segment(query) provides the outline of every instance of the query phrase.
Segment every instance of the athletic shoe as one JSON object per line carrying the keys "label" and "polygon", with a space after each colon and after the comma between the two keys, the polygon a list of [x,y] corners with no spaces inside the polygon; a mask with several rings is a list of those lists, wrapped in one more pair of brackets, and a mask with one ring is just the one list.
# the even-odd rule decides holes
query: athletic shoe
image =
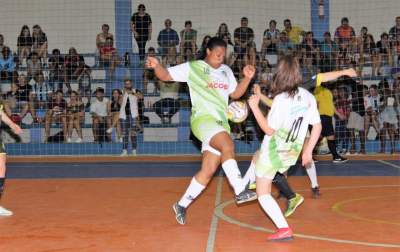
{"label": "athletic shoe", "polygon": [[337,157],[333,159],[333,163],[344,163],[348,161],[348,159],[340,156]]}
{"label": "athletic shoe", "polygon": [[119,155],[122,157],[124,157],[128,155],[127,150],[125,149],[123,149],[122,153]]}
{"label": "athletic shoe", "polygon": [[106,133],[111,134],[113,129],[112,128],[108,128],[106,131]]}
{"label": "athletic shoe", "polygon": [[136,149],[133,149],[132,152],[132,156],[137,156],[137,154]]}
{"label": "athletic shoe", "polygon": [[236,202],[236,204],[241,204],[247,202],[252,201],[257,199],[257,195],[256,192],[252,191],[248,189],[243,190],[240,194],[235,196]]}
{"label": "athletic shoe", "polygon": [[288,205],[286,210],[284,214],[285,217],[288,217],[292,215],[295,211],[297,207],[301,205],[304,201],[304,197],[301,195],[296,193],[296,196],[288,201]]}
{"label": "athletic shoe", "polygon": [[82,143],[83,139],[82,141],[82,138],[78,138],[76,141],[76,143]]}
{"label": "athletic shoe", "polygon": [[67,138],[67,143],[71,143],[72,141],[72,139],[71,138]]}
{"label": "athletic shoe", "polygon": [[122,137],[118,139],[119,144],[120,143],[123,143],[123,138]]}
{"label": "athletic shoe", "polygon": [[248,189],[251,190],[255,190],[256,188],[256,182],[251,182],[250,184],[249,182]]}
{"label": "athletic shoe", "polygon": [[182,225],[184,225],[186,221],[186,208],[185,208],[181,206],[177,203],[176,202],[173,206],[173,209],[175,213],[175,217],[177,222]]}
{"label": "athletic shoe", "polygon": [[284,241],[288,241],[293,239],[293,233],[291,229],[291,228],[287,227],[289,228],[281,228],[275,233],[267,237],[269,238],[266,238],[270,241],[277,241],[275,242]]}
{"label": "athletic shoe", "polygon": [[13,214],[13,212],[9,210],[8,210],[5,208],[0,206],[0,216],[4,217],[8,216],[12,216]]}
{"label": "athletic shoe", "polygon": [[312,194],[312,198],[316,199],[320,197],[321,196],[318,185],[317,187],[311,188]]}

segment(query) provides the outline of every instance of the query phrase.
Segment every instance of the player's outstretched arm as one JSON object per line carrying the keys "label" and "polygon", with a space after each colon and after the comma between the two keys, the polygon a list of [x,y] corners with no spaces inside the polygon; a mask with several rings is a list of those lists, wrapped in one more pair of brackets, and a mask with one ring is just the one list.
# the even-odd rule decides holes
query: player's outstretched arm
{"label": "player's outstretched arm", "polygon": [[0,110],[0,116],[2,121],[6,124],[12,129],[14,133],[18,135],[22,133],[22,129],[10,119],[4,111]]}
{"label": "player's outstretched arm", "polygon": [[166,82],[171,81],[173,80],[167,69],[163,67],[160,63],[157,58],[153,57],[148,57],[146,63],[146,67],[153,69],[154,69],[156,75],[159,80]]}
{"label": "player's outstretched arm", "polygon": [[318,86],[323,82],[327,82],[335,80],[340,77],[342,76],[357,77],[357,73],[356,72],[353,68],[348,68],[350,69],[346,69],[337,71],[328,72],[324,73],[319,73],[317,76],[317,86]]}
{"label": "player's outstretched arm", "polygon": [[256,70],[255,71],[255,67],[250,65],[248,65],[243,68],[244,77],[238,85],[233,93],[231,93],[230,97],[233,99],[239,99],[246,91],[250,82],[254,75]]}

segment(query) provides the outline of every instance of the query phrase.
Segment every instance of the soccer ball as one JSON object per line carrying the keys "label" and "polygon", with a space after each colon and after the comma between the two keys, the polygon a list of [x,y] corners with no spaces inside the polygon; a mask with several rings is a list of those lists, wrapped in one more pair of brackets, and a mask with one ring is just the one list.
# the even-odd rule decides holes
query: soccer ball
{"label": "soccer ball", "polygon": [[228,109],[227,115],[229,120],[235,123],[240,123],[247,119],[248,113],[248,107],[245,101],[234,101],[229,104]]}

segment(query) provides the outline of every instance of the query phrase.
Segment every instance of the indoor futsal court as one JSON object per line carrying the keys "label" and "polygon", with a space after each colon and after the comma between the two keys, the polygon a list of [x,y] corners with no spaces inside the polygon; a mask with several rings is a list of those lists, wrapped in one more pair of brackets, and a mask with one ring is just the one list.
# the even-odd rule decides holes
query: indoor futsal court
{"label": "indoor futsal court", "polygon": [[[234,202],[231,190],[224,177],[217,175],[203,194],[189,209],[187,224],[183,226],[176,224],[171,206],[185,188],[190,178],[199,166],[199,162],[177,161],[170,159],[161,162],[143,161],[109,163],[104,159],[96,163],[55,162],[39,163],[10,163],[8,194],[14,197],[4,197],[4,204],[13,209],[15,217],[0,219],[1,231],[0,251],[250,251],[400,251],[400,220],[398,215],[400,184],[400,161],[395,160],[350,161],[340,167],[327,161],[318,161],[321,189],[321,198],[312,200],[308,179],[299,168],[288,179],[298,193],[305,195],[305,201],[288,220],[295,233],[293,241],[285,243],[266,243],[266,235],[273,231],[274,227],[255,201],[238,207]],[[240,161],[240,168],[247,168],[249,161]],[[283,208],[285,200],[281,199],[279,203]]]}

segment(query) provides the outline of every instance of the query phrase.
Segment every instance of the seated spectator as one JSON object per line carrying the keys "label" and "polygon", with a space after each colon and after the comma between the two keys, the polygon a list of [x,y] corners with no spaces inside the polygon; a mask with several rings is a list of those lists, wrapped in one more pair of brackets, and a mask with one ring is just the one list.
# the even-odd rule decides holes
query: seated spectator
{"label": "seated spectator", "polygon": [[161,55],[162,60],[162,64],[165,65],[169,62],[174,62],[172,63],[176,64],[176,52],[177,54],[176,48],[179,44],[179,37],[177,33],[174,29],[171,28],[172,24],[172,22],[170,19],[166,19],[164,25],[165,23],[165,29],[164,29],[159,32],[157,40],[159,48],[159,52]]}
{"label": "seated spectator", "polygon": [[361,66],[367,62],[371,62],[372,64],[372,76],[380,75],[381,74],[377,71],[378,69],[378,57],[376,47],[373,36],[371,34],[367,34],[367,36],[363,44],[362,43],[360,58],[360,66]]}
{"label": "seated spectator", "polygon": [[338,48],[337,44],[331,39],[331,35],[329,32],[325,32],[324,35],[324,39],[322,43],[320,45],[321,68],[321,72],[327,72],[334,71],[336,68],[336,62],[337,58]]}
{"label": "seated spectator", "polygon": [[181,63],[185,62],[188,62],[194,60],[195,60],[195,54],[193,52],[191,48],[186,48],[186,49],[183,55],[183,59],[182,57],[183,62]]}
{"label": "seated spectator", "polygon": [[241,26],[235,29],[234,33],[235,51],[237,55],[237,60],[239,61],[239,65],[242,66],[245,64],[244,59],[246,55],[253,55],[254,59],[250,59],[249,61],[255,63],[255,55],[256,45],[254,42],[254,32],[252,28],[248,27],[248,18],[246,17],[242,17],[241,20]]}
{"label": "seated spectator", "polygon": [[197,57],[198,57],[202,58],[201,57],[206,54],[206,50],[207,46],[208,43],[211,38],[211,36],[207,35],[203,38],[202,44],[201,42],[201,46],[197,53]]}
{"label": "seated spectator", "polygon": [[301,27],[297,26],[292,26],[290,18],[283,21],[285,22],[284,23],[285,31],[288,37],[292,44],[297,45],[301,43],[301,36],[302,38],[305,34],[305,33]]}
{"label": "seated spectator", "polygon": [[224,38],[226,35],[228,40],[227,44],[233,45],[232,40],[232,38],[227,25],[226,23],[221,23],[216,34],[216,38],[217,37],[224,39]]}
{"label": "seated spectator", "polygon": [[19,62],[23,64],[23,60],[27,59],[31,52],[32,47],[33,43],[32,36],[31,36],[29,27],[26,25],[24,25],[21,30],[20,34],[17,41],[18,53],[19,58]]}
{"label": "seated spectator", "polygon": [[349,20],[347,17],[343,17],[341,20],[341,24],[340,26],[336,28],[334,38],[336,43],[339,44],[343,42],[346,42],[351,41],[352,38],[355,37],[355,32],[353,28],[349,24]]}
{"label": "seated spectator", "polygon": [[360,31],[360,33],[358,37],[356,38],[357,42],[357,44],[360,48],[361,47],[367,38],[368,32],[368,28],[364,26],[363,26]]}
{"label": "seated spectator", "polygon": [[29,81],[35,76],[40,73],[42,73],[42,64],[37,53],[36,52],[32,52],[27,61],[27,73],[28,81]]}
{"label": "seated spectator", "polygon": [[139,114],[139,100],[143,100],[143,95],[137,89],[133,88],[133,82],[129,79],[124,80],[124,87],[121,106],[119,116],[123,132],[123,147],[122,151],[121,156],[125,156],[128,154],[127,149],[128,151],[129,135],[131,139],[132,151],[132,155],[136,157],[137,141],[136,132],[140,129]]}
{"label": "seated spectator", "polygon": [[16,82],[18,76],[18,72],[16,70],[16,65],[10,49],[8,47],[4,46],[2,50],[2,56],[0,59],[0,80],[8,80],[14,82]]}
{"label": "seated spectator", "polygon": [[33,118],[35,114],[33,110],[33,114],[30,106],[31,97],[31,93],[32,87],[28,83],[25,75],[21,74],[18,78],[18,84],[13,82],[11,85],[11,90],[6,95],[9,107],[10,107],[10,111],[6,112],[9,116],[14,115],[19,118],[18,123],[20,123],[23,118],[27,115],[27,113],[31,112]]}
{"label": "seated spectator", "polygon": [[395,20],[395,24],[394,26],[390,28],[389,33],[390,39],[392,42],[397,41],[398,41],[398,39],[400,35],[400,16],[397,16]]}
{"label": "seated spectator", "polygon": [[347,88],[343,86],[339,86],[337,90],[338,94],[335,104],[336,109],[338,114],[342,116],[335,116],[335,138],[337,142],[336,145],[339,149],[339,153],[346,154],[349,150],[349,132],[347,128],[348,120],[351,110],[349,97]]}
{"label": "seated spectator", "polygon": [[47,110],[45,120],[45,142],[47,142],[50,135],[50,129],[53,122],[60,123],[62,127],[62,133],[64,141],[66,140],[67,132],[66,111],[66,102],[63,97],[63,92],[59,89],[52,97],[50,101],[48,103]]}
{"label": "seated spectator", "polygon": [[260,67],[258,72],[257,81],[256,83],[259,83],[260,87],[264,88],[268,88],[272,80],[273,76],[272,67],[269,63],[267,59],[262,59],[260,63]]}
{"label": "seated spectator", "polygon": [[95,142],[110,142],[110,136],[106,132],[107,129],[110,128],[110,123],[108,111],[108,107],[109,99],[104,96],[104,88],[97,88],[95,93],[96,95],[95,101],[91,103],[90,110],[92,116],[93,134]]}
{"label": "seated spectator", "polygon": [[84,57],[80,55],[79,55],[75,48],[71,47],[68,53],[65,57],[64,63],[65,65],[65,83],[70,93],[71,90],[72,92],[70,84],[71,80],[77,80],[80,75],[86,70],[86,71],[90,71],[90,67],[86,65],[85,66]]}
{"label": "seated spectator", "polygon": [[386,65],[387,64],[391,66],[393,65],[393,56],[392,47],[389,39],[389,35],[386,33],[382,33],[380,37],[381,39],[376,44],[377,51],[378,55],[378,61],[377,72],[380,73],[382,65]]}
{"label": "seated spectator", "polygon": [[90,98],[92,94],[91,87],[92,79],[91,75],[91,71],[89,68],[85,68],[84,70],[79,76],[77,80],[78,82],[78,87],[79,93],[81,98],[86,98],[86,106],[89,106],[90,104]]}
{"label": "seated spectator", "polygon": [[[4,42],[4,37],[1,33],[0,36],[0,52],[1,52],[2,52],[4,47],[5,47]],[[0,59],[3,59],[3,57],[2,53],[1,53],[0,54]]]}
{"label": "seated spectator", "polygon": [[97,33],[96,40],[96,44],[97,50],[100,56],[101,49],[105,46],[106,46],[106,40],[109,38],[113,40],[114,40],[114,38],[113,34],[109,33],[109,25],[107,24],[103,24],[101,28],[102,30],[102,32],[98,34]]}
{"label": "seated spectator", "polygon": [[277,24],[275,20],[271,20],[269,23],[269,28],[264,31],[263,36],[263,41],[261,51],[262,57],[261,55],[262,60],[264,58],[266,54],[276,54],[277,52],[277,44],[279,40],[279,36],[280,32],[276,27]]}
{"label": "seated spectator", "polygon": [[[146,93],[150,91],[148,91],[149,85],[149,83],[153,84],[154,92],[153,90],[153,94],[155,91],[155,87],[157,80],[156,75],[155,77],[154,69],[145,68],[143,74],[143,83],[144,89]],[[147,56],[150,57],[156,57],[155,50],[152,46],[148,50]]]}
{"label": "seated spectator", "polygon": [[224,34],[223,39],[227,45],[225,57],[225,61],[224,63],[230,66],[234,66],[233,65],[236,59],[236,56],[234,50],[234,46],[230,43],[229,42],[229,36]]}
{"label": "seated spectator", "polygon": [[368,96],[367,94],[364,98],[365,107],[366,111],[365,120],[365,126],[364,126],[366,133],[367,136],[371,125],[375,130],[378,134],[380,129],[379,121],[379,117],[380,109],[382,105],[381,100],[381,98],[377,90],[377,85],[374,84],[370,86]]}
{"label": "seated spectator", "polygon": [[289,39],[286,32],[281,32],[279,38],[279,40],[277,44],[277,48],[278,56],[291,55],[295,49],[295,47],[294,45]]}
{"label": "seated spectator", "polygon": [[66,77],[65,74],[64,58],[61,54],[59,49],[54,49],[53,48],[52,55],[49,60],[49,83],[52,91],[58,90],[62,90],[63,88],[63,84]]}
{"label": "seated spectator", "polygon": [[73,129],[75,129],[78,135],[78,139],[76,141],[77,143],[81,143],[83,138],[82,133],[81,123],[84,121],[84,105],[79,96],[78,92],[74,91],[73,90],[70,94],[70,99],[68,103],[67,104],[66,110],[67,120],[67,127],[68,131],[67,136],[67,143],[73,142],[72,141],[72,137]]}
{"label": "seated spectator", "polygon": [[32,36],[33,46],[33,51],[37,53],[39,58],[41,58],[44,64],[47,64],[48,44],[47,37],[45,33],[44,33],[39,25],[34,25],[33,28]]}
{"label": "seated spectator", "polygon": [[310,31],[306,33],[303,43],[301,45],[302,58],[304,66],[305,66],[310,77],[315,73],[317,72],[316,66],[317,67],[319,63],[320,52],[319,45],[319,41],[313,38],[313,32]]}
{"label": "seated spectator", "polygon": [[160,92],[160,100],[153,104],[153,108],[155,109],[156,114],[160,117],[163,124],[170,124],[173,116],[175,115],[180,108],[179,96],[179,92],[180,84],[176,82],[166,82],[158,81],[157,87]]}
{"label": "seated spectator", "polygon": [[113,47],[113,39],[109,38],[107,38],[105,44],[100,50],[100,65],[110,69],[109,70],[110,80],[111,78],[112,80],[115,69],[117,66],[121,61],[120,57],[118,55],[116,48]]}
{"label": "seated spectator", "polygon": [[122,101],[122,93],[119,89],[115,89],[113,90],[112,91],[112,95],[111,102],[109,102],[108,107],[108,112],[111,116],[111,127],[107,129],[107,134],[111,134],[114,127],[116,129],[117,137],[117,142],[123,142],[122,135],[121,124],[119,119],[119,115]]}
{"label": "seated spectator", "polygon": [[45,118],[46,111],[45,113],[46,106],[48,102],[51,98],[53,92],[50,86],[45,79],[43,73],[39,73],[33,78],[35,82],[33,86],[32,85],[32,90],[31,95],[32,93],[33,97],[30,102],[30,107],[34,109],[36,116],[37,117],[33,119],[38,122],[42,122]]}
{"label": "seated spectator", "polygon": [[190,21],[185,21],[185,27],[180,33],[181,40],[180,45],[180,52],[182,56],[184,55],[188,48],[189,49],[190,49],[192,53],[196,52],[197,48],[196,41],[197,43],[197,31],[193,29],[192,28],[192,22]]}

